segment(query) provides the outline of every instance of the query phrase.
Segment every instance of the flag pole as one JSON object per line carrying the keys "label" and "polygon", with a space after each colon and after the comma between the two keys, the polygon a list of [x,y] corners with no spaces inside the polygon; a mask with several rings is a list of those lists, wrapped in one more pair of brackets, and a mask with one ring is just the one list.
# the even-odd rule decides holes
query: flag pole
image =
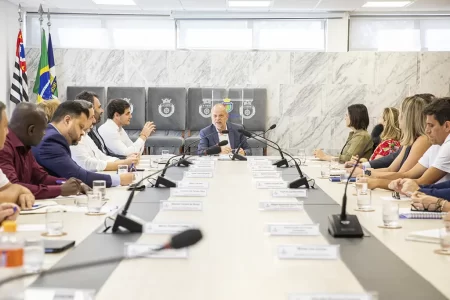
{"label": "flag pole", "polygon": [[20,3],[18,7],[18,11],[19,19],[18,17],[19,25],[19,29],[22,29],[23,20],[23,16],[21,4]]}
{"label": "flag pole", "polygon": [[39,12],[39,19],[41,28],[42,28],[43,22],[44,18],[43,20],[43,16],[44,10],[43,12],[42,4],[40,4],[38,12]]}
{"label": "flag pole", "polygon": [[47,21],[48,31],[50,35],[51,23],[51,19],[50,10],[48,9],[47,15],[48,23]]}

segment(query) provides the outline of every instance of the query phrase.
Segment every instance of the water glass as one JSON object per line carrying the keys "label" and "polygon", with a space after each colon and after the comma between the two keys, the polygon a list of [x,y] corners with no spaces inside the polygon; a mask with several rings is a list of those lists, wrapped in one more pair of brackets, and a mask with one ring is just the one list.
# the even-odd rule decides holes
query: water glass
{"label": "water glass", "polygon": [[47,236],[61,236],[63,233],[63,211],[61,208],[55,207],[48,207],[46,211],[46,224]]}
{"label": "water glass", "polygon": [[368,211],[372,209],[371,204],[371,190],[370,190],[366,188],[358,188],[357,186],[357,206],[359,210],[366,210]]}
{"label": "water glass", "polygon": [[330,163],[331,163],[330,166],[331,169],[338,169],[339,165],[339,157],[332,157]]}
{"label": "water glass", "polygon": [[299,149],[298,154],[300,161],[302,165],[306,165],[306,150],[304,149]]}
{"label": "water glass", "polygon": [[163,159],[167,159],[170,158],[170,154],[169,150],[162,150],[162,157]]}
{"label": "water glass", "polygon": [[440,239],[441,251],[444,252],[450,252],[450,221],[445,221],[444,223],[445,227],[440,229]]}
{"label": "water glass", "polygon": [[101,212],[102,202],[102,197],[101,192],[97,191],[89,191],[90,192],[87,192],[88,200],[88,204],[87,206],[89,215],[90,214],[98,214]]}
{"label": "water glass", "polygon": [[118,168],[118,173],[119,175],[122,174],[128,173],[128,165],[119,165]]}
{"label": "water glass", "polygon": [[321,165],[321,177],[326,178],[328,178],[330,175],[330,164],[327,162],[326,162]]}
{"label": "water glass", "polygon": [[150,158],[150,169],[158,169],[158,165],[159,159],[157,158]]}
{"label": "water glass", "polygon": [[383,222],[384,226],[389,227],[397,227],[399,224],[399,204],[395,202],[391,201],[384,201],[382,207],[382,214]]}
{"label": "water glass", "polygon": [[104,180],[94,180],[93,183],[93,189],[91,189],[95,192],[100,192],[102,196],[102,199],[105,199],[106,197],[106,181]]}
{"label": "water glass", "polygon": [[24,269],[26,273],[35,273],[41,271],[43,265],[45,252],[43,239],[39,238],[26,238],[24,241]]}

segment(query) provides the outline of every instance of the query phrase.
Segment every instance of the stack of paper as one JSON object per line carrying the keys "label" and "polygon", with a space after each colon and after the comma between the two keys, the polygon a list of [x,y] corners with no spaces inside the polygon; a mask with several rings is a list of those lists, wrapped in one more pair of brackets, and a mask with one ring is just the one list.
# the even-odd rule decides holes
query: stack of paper
{"label": "stack of paper", "polygon": [[409,233],[407,237],[406,236],[406,240],[422,242],[433,243],[440,243],[440,230],[442,229],[431,229],[433,230],[418,231]]}

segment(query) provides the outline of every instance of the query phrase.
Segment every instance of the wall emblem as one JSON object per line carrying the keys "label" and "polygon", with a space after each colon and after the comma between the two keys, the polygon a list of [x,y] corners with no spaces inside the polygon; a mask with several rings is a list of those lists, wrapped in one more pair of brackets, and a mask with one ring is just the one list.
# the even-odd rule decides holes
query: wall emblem
{"label": "wall emblem", "polygon": [[225,98],[222,103],[225,107],[228,114],[229,113],[233,110],[233,103],[229,98]]}
{"label": "wall emblem", "polygon": [[211,116],[212,106],[212,99],[202,99],[203,103],[199,105],[199,112],[202,117],[207,118]]}
{"label": "wall emblem", "polygon": [[165,99],[162,99],[162,103],[158,105],[158,110],[161,116],[166,117],[166,118],[172,116],[175,110],[175,107],[173,103],[171,103],[172,99],[167,98],[163,98]]}
{"label": "wall emblem", "polygon": [[241,116],[245,119],[251,119],[255,114],[256,110],[254,105],[252,105],[253,100],[243,100],[243,104],[240,108],[240,112]]}

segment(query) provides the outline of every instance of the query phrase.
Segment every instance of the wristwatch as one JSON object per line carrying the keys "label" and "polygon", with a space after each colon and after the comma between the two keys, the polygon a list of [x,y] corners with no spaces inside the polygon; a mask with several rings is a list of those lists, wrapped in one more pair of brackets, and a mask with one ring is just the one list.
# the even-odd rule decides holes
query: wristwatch
{"label": "wristwatch", "polygon": [[372,173],[371,174],[371,170],[365,170],[364,174],[365,172],[365,176],[366,175],[370,177]]}

